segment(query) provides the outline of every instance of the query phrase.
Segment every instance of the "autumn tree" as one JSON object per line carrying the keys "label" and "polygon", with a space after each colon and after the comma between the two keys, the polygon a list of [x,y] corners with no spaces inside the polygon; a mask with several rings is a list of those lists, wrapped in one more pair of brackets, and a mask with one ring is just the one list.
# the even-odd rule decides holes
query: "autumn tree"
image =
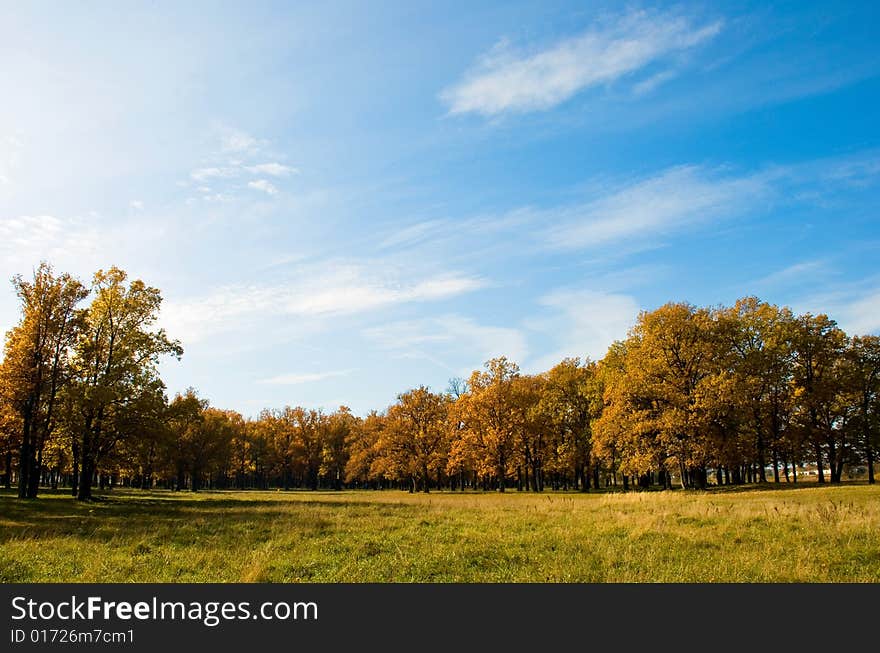
{"label": "autumn tree", "polygon": [[250,469],[253,475],[253,486],[265,490],[268,486],[268,475],[276,457],[274,452],[271,433],[263,420],[250,420],[245,424],[246,436],[246,451],[249,459],[246,467]]}
{"label": "autumn tree", "polygon": [[347,406],[340,406],[337,410],[328,416],[325,421],[320,473],[326,477],[333,488],[337,490],[341,490],[349,455],[348,445],[351,433],[356,427],[358,420]]}
{"label": "autumn tree", "polygon": [[295,426],[295,438],[296,454],[303,467],[306,484],[311,490],[317,490],[319,486],[321,465],[324,448],[324,438],[326,431],[326,417],[321,411],[300,407],[296,407],[291,410],[291,418]]}
{"label": "autumn tree", "polygon": [[273,468],[281,478],[283,490],[290,490],[295,463],[298,452],[297,427],[296,411],[292,408],[287,406],[280,411],[262,410],[259,419],[260,425],[271,445],[271,450],[273,458]]}
{"label": "autumn tree", "polygon": [[424,385],[398,395],[398,401],[388,409],[386,423],[378,442],[380,460],[377,464],[383,468],[386,477],[408,481],[410,492],[418,491],[429,492],[431,477],[445,468],[447,460],[449,427],[447,423],[449,400],[448,395],[433,393]]}
{"label": "autumn tree", "polygon": [[345,483],[364,485],[381,476],[378,461],[380,457],[379,443],[387,423],[386,416],[373,410],[366,417],[353,423],[347,439],[346,446],[348,453],[345,469]]}
{"label": "autumn tree", "polygon": [[867,464],[868,481],[871,485],[875,483],[874,467],[877,449],[880,444],[880,336],[855,336],[846,351],[847,368],[846,373],[846,382],[851,404],[856,410],[856,426],[865,460]]}
{"label": "autumn tree", "polygon": [[[667,462],[677,465],[681,487],[706,486],[706,465],[712,460],[707,443],[704,415],[698,406],[707,381],[714,372],[715,330],[711,311],[686,304],[670,303],[650,312],[641,313],[625,344],[621,373],[612,379],[606,391],[606,401],[613,404],[605,419],[604,429],[625,429],[620,450],[622,467],[625,473],[648,473],[658,465],[662,474],[668,474]],[[619,426],[608,425],[607,420],[619,419]]]}
{"label": "autumn tree", "polygon": [[729,372],[729,383],[717,395],[718,403],[737,404],[741,411],[743,427],[750,437],[760,482],[766,481],[765,469],[769,458],[774,472],[774,481],[779,482],[780,451],[792,449],[793,444],[785,438],[794,436],[789,428],[791,418],[793,391],[792,379],[795,353],[792,342],[796,321],[790,310],[759,301],[756,297],[747,297],[737,301],[733,307],[722,310],[719,316],[720,324],[719,358],[729,354],[724,364]]}
{"label": "autumn tree", "polygon": [[603,406],[600,416],[592,422],[594,452],[615,474],[619,472],[625,489],[629,489],[629,477],[650,479],[655,470],[658,475],[658,482],[665,488],[671,487],[670,467],[675,463],[675,452],[670,446],[659,419],[662,403],[655,397],[652,378],[639,368],[637,361],[640,356],[641,339],[632,334],[627,340],[614,342],[598,366],[597,379],[602,390]]}
{"label": "autumn tree", "polygon": [[164,386],[156,369],[160,358],[164,355],[182,356],[182,348],[178,342],[170,340],[163,329],[154,329],[161,301],[160,291],[136,279],[126,285],[127,273],[113,266],[107,271],[98,271],[94,276],[92,286],[94,297],[85,317],[83,327],[78,337],[71,366],[73,379],[70,389],[77,407],[78,453],[80,476],[77,498],[84,501],[91,498],[92,479],[102,458],[108,455],[121,438],[137,436],[127,425],[136,420],[137,412],[164,394]]}
{"label": "autumn tree", "polygon": [[[564,464],[573,474],[575,483],[583,492],[589,489],[591,475],[595,488],[599,486],[599,461],[592,456],[592,423],[602,412],[602,394],[597,378],[597,365],[589,360],[582,361],[578,358],[566,358],[543,375],[544,381],[538,406],[551,418],[553,431],[561,438],[557,446]],[[536,490],[540,483],[540,468],[535,468],[532,478]]]}
{"label": "autumn tree", "polygon": [[0,460],[2,460],[3,486],[6,490],[11,488],[14,461],[16,452],[20,450],[21,418],[8,403],[0,400]]}
{"label": "autumn tree", "polygon": [[235,488],[244,489],[247,485],[248,475],[252,472],[250,452],[249,422],[241,415],[236,413],[229,416],[233,426],[232,440],[230,444],[229,470],[234,477]]}
{"label": "autumn tree", "polygon": [[218,480],[225,475],[237,420],[234,412],[207,406],[202,412],[202,418],[195,430],[195,436],[190,443],[191,491],[198,491],[204,484],[206,476],[208,488],[213,488]]}
{"label": "autumn tree", "polygon": [[82,312],[76,307],[89,293],[79,281],[67,274],[56,275],[50,265],[44,262],[34,272],[32,280],[26,280],[20,275],[13,278],[13,284],[21,304],[22,316],[18,325],[7,333],[4,360],[0,370],[0,393],[4,402],[19,416],[21,429],[18,448],[19,474],[19,498],[33,498],[38,495],[43,451],[57,424],[58,400],[69,379],[69,352],[77,337],[82,321]]}
{"label": "autumn tree", "polygon": [[814,316],[808,313],[797,318],[794,335],[796,397],[798,402],[800,423],[814,451],[819,483],[825,483],[824,463],[827,458],[832,483],[840,482],[843,460],[843,432],[837,428],[842,406],[839,401],[843,378],[843,354],[847,345],[847,335],[837,327],[835,321],[822,314]]}
{"label": "autumn tree", "polygon": [[[167,408],[164,420],[170,437],[166,441],[166,458],[168,465],[168,470],[174,477],[173,489],[179,491],[187,487],[187,476],[194,473],[194,458],[199,455],[198,449],[201,443],[199,431],[204,417],[203,413],[208,407],[209,403],[206,399],[200,398],[194,388],[188,388],[184,393],[176,395]],[[194,481],[192,488],[196,490]]]}
{"label": "autumn tree", "polygon": [[461,424],[459,444],[455,448],[453,462],[468,459],[474,464],[479,475],[492,480],[500,493],[505,491],[507,480],[515,469],[515,440],[519,425],[516,418],[522,413],[517,410],[513,381],[520,375],[519,366],[505,357],[498,357],[485,362],[485,371],[474,371],[467,382],[469,390],[456,401],[455,417]]}

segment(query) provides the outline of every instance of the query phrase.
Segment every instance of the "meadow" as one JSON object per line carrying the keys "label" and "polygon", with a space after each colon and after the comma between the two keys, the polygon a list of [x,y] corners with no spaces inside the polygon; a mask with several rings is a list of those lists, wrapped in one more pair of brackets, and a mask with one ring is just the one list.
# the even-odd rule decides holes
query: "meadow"
{"label": "meadow", "polygon": [[74,502],[67,495],[47,493],[36,501],[19,501],[10,492],[0,493],[0,582],[686,582],[880,582],[880,487],[858,484],[824,487],[803,483],[794,488],[616,493],[434,493],[418,496],[399,491],[283,492],[215,492],[189,493],[113,491],[90,503]]}

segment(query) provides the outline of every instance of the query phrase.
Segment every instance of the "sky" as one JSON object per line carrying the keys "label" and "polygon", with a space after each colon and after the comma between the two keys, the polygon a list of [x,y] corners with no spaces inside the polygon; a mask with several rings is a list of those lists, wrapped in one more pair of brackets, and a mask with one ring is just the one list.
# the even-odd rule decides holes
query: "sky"
{"label": "sky", "polygon": [[[160,365],[170,395],[191,386],[216,406],[254,415],[264,408],[350,406],[357,415],[388,406],[400,392],[424,384],[438,391],[500,354],[534,374],[570,356],[601,358],[612,341],[624,338],[640,312],[674,300],[716,306],[750,295],[803,312],[826,313],[852,335],[880,332],[880,4],[799,2],[623,3],[472,1],[382,3],[147,2],[0,2],[0,277],[27,276],[42,259],[85,280],[114,264],[162,291],[161,327],[183,344],[184,357]],[[18,319],[17,300],[10,284],[0,288],[0,328],[7,331]]]}

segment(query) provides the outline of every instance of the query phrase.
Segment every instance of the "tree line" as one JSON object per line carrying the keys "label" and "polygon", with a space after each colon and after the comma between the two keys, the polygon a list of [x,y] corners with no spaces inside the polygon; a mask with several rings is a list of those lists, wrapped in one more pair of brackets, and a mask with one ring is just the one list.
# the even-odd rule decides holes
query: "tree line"
{"label": "tree line", "polygon": [[505,357],[494,358],[466,379],[453,379],[443,393],[422,386],[401,393],[390,407],[358,418],[345,405],[331,413],[299,406],[261,412],[255,419],[213,407],[192,388],[169,399],[157,367],[162,356],[181,357],[182,346],[157,327],[161,293],[117,268],[96,272],[89,286],[43,262],[29,280],[17,275],[12,282],[21,304],[21,321],[7,333],[0,375],[0,451],[6,488],[16,482],[20,498],[35,498],[41,487],[67,487],[78,500],[91,499],[93,487],[122,486],[196,491],[203,488],[368,488],[517,490],[682,487],[768,482],[796,482],[805,465],[814,466],[818,482],[840,483],[846,471],[864,470],[872,484],[880,428],[880,337],[847,335],[828,316],[795,313],[749,296],[730,307],[701,307],[675,302],[640,314],[626,338],[614,343],[599,362],[569,357],[542,374],[526,374]]}

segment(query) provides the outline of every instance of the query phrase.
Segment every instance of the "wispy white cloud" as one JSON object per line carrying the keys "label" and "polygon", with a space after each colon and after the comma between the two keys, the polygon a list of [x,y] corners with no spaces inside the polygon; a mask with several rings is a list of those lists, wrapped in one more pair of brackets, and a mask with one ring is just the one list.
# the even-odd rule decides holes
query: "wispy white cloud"
{"label": "wispy white cloud", "polygon": [[440,218],[426,220],[395,228],[383,238],[379,245],[380,249],[387,249],[411,247],[423,243],[435,244],[442,241],[453,240],[461,238],[485,240],[499,236],[505,232],[521,229],[527,229],[534,220],[533,210],[528,208],[511,210],[503,215],[487,215],[461,219]]}
{"label": "wispy white cloud", "polygon": [[560,249],[573,249],[603,246],[611,243],[666,233],[696,223],[710,221],[739,212],[766,198],[771,189],[766,180],[760,175],[745,177],[723,177],[697,166],[684,166],[669,169],[657,175],[622,188],[608,195],[585,204],[562,208],[547,213],[547,221],[557,223],[546,231],[546,240],[552,247]]}
{"label": "wispy white cloud", "polygon": [[274,385],[294,385],[317,382],[328,379],[347,376],[353,372],[352,369],[342,370],[307,373],[291,373],[279,375],[257,381],[256,383]]}
{"label": "wispy white cloud", "polygon": [[48,237],[54,237],[62,230],[62,221],[52,215],[43,215],[31,216],[25,215],[12,218],[0,219],[0,240],[17,244],[24,242],[39,242]]}
{"label": "wispy white cloud", "polygon": [[[476,251],[483,257],[506,258],[570,250],[591,251],[593,255],[616,259],[657,247],[682,234],[729,223],[738,218],[753,218],[783,206],[789,208],[831,203],[840,196],[851,197],[853,192],[876,187],[880,179],[880,156],[874,150],[851,156],[815,160],[793,165],[768,165],[756,170],[736,171],[729,166],[683,165],[659,170],[647,176],[633,179],[589,179],[579,188],[568,193],[574,200],[564,204],[522,206],[499,214],[460,218],[432,218],[389,229],[379,243],[379,249],[443,252],[449,258],[472,256]],[[798,268],[788,274],[809,272],[806,268]]]}
{"label": "wispy white cloud", "polygon": [[188,300],[169,301],[163,308],[163,322],[170,333],[186,342],[194,342],[215,333],[243,329],[277,317],[298,317],[304,320],[363,313],[402,304],[442,300],[477,290],[486,286],[484,279],[456,274],[439,274],[416,281],[403,281],[392,271],[375,264],[371,266],[330,261],[315,266],[299,266],[292,270],[291,282],[271,285],[231,285],[218,288],[206,295]]}
{"label": "wispy white cloud", "polygon": [[793,303],[793,308],[798,312],[824,313],[833,319],[850,335],[880,334],[880,280],[876,276],[861,281],[847,284],[838,284],[825,290],[800,299]]}
{"label": "wispy white cloud", "polygon": [[275,162],[269,162],[248,166],[247,170],[255,174],[265,174],[276,177],[283,177],[296,174],[300,171],[296,168],[288,166]]}
{"label": "wispy white cloud", "polygon": [[835,312],[840,323],[850,335],[880,334],[880,287],[869,292],[837,307]]}
{"label": "wispy white cloud", "polygon": [[528,352],[527,342],[524,334],[517,328],[481,324],[469,318],[454,314],[415,320],[398,321],[364,330],[364,335],[378,346],[398,357],[426,360],[454,375],[464,376],[490,358],[503,355],[517,361],[523,360]]}
{"label": "wispy white cloud", "polygon": [[548,369],[566,357],[587,356],[595,360],[602,358],[611,344],[616,340],[624,338],[635,322],[639,309],[639,303],[632,297],[625,294],[610,293],[591,289],[559,289],[543,296],[538,303],[550,310],[550,315],[532,320],[528,324],[531,329],[548,334],[556,341],[555,347],[551,352],[529,362],[529,369],[536,372]]}
{"label": "wispy white cloud", "polygon": [[678,75],[674,70],[666,70],[655,74],[637,83],[633,87],[633,94],[637,96],[647,95],[655,90],[660,86],[673,79]]}
{"label": "wispy white cloud", "polygon": [[682,16],[636,11],[625,15],[613,22],[591,29],[576,37],[558,42],[539,52],[528,54],[515,51],[504,41],[498,43],[460,82],[440,93],[453,115],[473,112],[488,116],[509,112],[525,112],[549,109],[565,101],[586,88],[611,82],[638,70],[670,53],[693,47],[718,35],[722,26],[721,21],[697,26],[692,20]]}
{"label": "wispy white cloud", "polygon": [[131,200],[129,203],[129,207],[133,210],[137,211],[141,211],[144,209],[144,205],[143,201],[139,200]]}
{"label": "wispy white cloud", "polygon": [[87,256],[91,256],[100,249],[100,243],[109,241],[113,236],[108,233],[103,236],[97,226],[90,221],[59,218],[51,215],[24,215],[12,218],[0,218],[0,253],[2,253],[2,269],[18,273],[30,268],[40,260],[45,259],[57,265],[67,264]]}
{"label": "wispy white cloud", "polygon": [[270,195],[274,195],[278,193],[278,188],[270,182],[261,178],[260,180],[253,181],[248,183],[248,187],[252,189],[258,190],[265,193]]}
{"label": "wispy white cloud", "polygon": [[[256,175],[268,176],[280,179],[300,173],[298,169],[273,160],[266,161],[265,143],[240,130],[221,125],[215,129],[219,136],[219,147],[203,159],[203,165],[194,169],[190,172],[188,181],[178,182],[183,187],[197,186],[202,198],[209,201],[227,201],[233,197],[235,190],[239,190],[245,186],[245,181],[241,178]],[[246,183],[249,188],[273,195],[279,192],[278,186],[265,179],[258,179]],[[207,187],[208,183],[225,187],[216,193]]]}
{"label": "wispy white cloud", "polygon": [[824,260],[813,260],[796,263],[771,273],[755,281],[752,285],[761,288],[771,288],[796,284],[803,284],[805,280],[813,278],[819,273],[824,272],[827,268],[827,262]]}
{"label": "wispy white cloud", "polygon": [[218,127],[220,136],[222,151],[229,153],[253,153],[258,151],[261,144],[259,140],[242,130],[223,125]]}
{"label": "wispy white cloud", "polygon": [[235,171],[233,168],[225,167],[207,167],[193,170],[190,174],[190,176],[193,180],[203,182],[211,179],[224,178],[228,178],[235,175]]}

